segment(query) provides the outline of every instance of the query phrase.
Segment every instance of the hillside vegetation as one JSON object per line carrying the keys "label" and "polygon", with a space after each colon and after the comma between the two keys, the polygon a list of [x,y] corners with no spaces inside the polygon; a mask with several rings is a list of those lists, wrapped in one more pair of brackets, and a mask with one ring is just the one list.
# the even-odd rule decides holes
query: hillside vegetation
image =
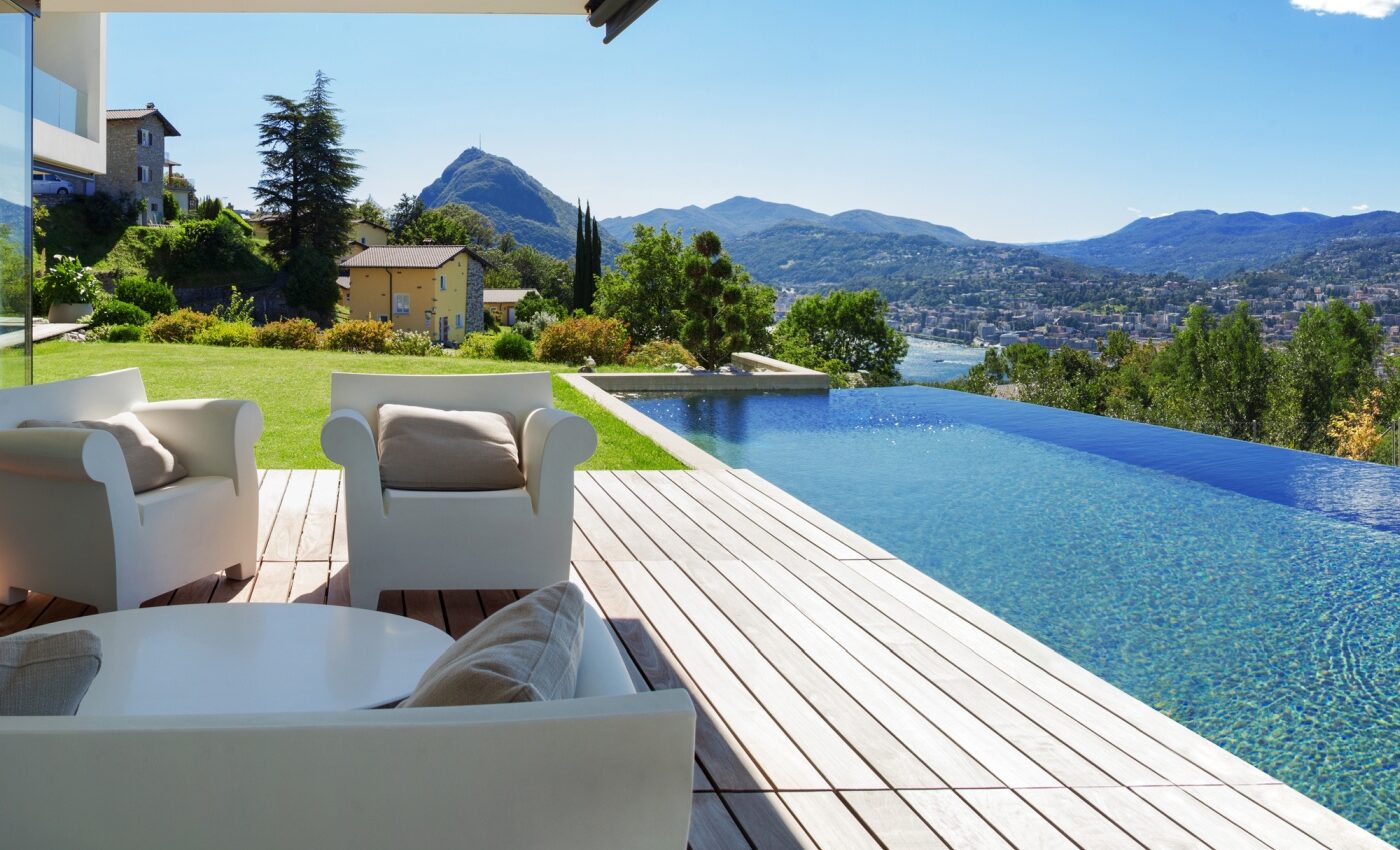
{"label": "hillside vegetation", "polygon": [[238,285],[248,290],[271,283],[277,271],[240,217],[226,209],[215,220],[184,219],[170,226],[143,226],[125,223],[119,210],[106,208],[117,202],[97,197],[81,199],[52,208],[44,225],[45,235],[41,247],[50,258],[57,255],[74,256],[103,276],[160,278],[177,287],[194,287]]}

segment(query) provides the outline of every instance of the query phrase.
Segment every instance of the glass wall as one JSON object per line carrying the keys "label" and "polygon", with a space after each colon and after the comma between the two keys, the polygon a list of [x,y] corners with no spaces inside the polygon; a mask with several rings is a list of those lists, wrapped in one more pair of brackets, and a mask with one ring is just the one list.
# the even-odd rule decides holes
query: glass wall
{"label": "glass wall", "polygon": [[7,0],[0,0],[0,387],[26,384],[32,380],[31,234],[32,42],[32,20],[30,14]]}

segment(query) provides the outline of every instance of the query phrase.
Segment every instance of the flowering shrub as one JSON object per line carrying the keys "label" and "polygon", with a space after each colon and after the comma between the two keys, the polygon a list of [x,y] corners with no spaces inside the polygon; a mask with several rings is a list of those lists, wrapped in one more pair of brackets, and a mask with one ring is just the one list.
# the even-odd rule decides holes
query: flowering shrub
{"label": "flowering shrub", "polygon": [[187,308],[181,308],[169,314],[155,317],[145,329],[145,338],[151,342],[174,343],[190,343],[199,332],[215,325],[219,320],[212,316]]}
{"label": "flowering shrub", "polygon": [[320,332],[315,323],[308,319],[300,318],[275,321],[257,329],[257,346],[268,348],[308,350],[320,348]]}
{"label": "flowering shrub", "polygon": [[528,339],[520,334],[513,331],[507,331],[497,336],[492,349],[492,354],[496,359],[512,361],[523,361],[532,360],[534,353],[534,347]]}
{"label": "flowering shrub", "polygon": [[441,346],[434,343],[428,332],[418,331],[396,330],[385,346],[385,353],[397,355],[412,356],[439,356],[443,354],[443,350]]}
{"label": "flowering shrub", "polygon": [[258,342],[257,329],[248,323],[219,321],[214,324],[198,332],[193,339],[194,344],[226,347],[254,347]]}
{"label": "flowering shrub", "polygon": [[668,340],[654,340],[644,344],[632,353],[627,360],[628,365],[651,368],[667,367],[679,363],[694,368],[699,365],[694,355],[679,343]]}
{"label": "flowering shrub", "polygon": [[49,268],[48,272],[40,279],[38,289],[46,304],[92,304],[103,295],[101,284],[91,268],[83,266],[76,256],[53,255],[54,262]]}
{"label": "flowering shrub", "polygon": [[540,333],[537,351],[539,359],[546,362],[581,363],[590,357],[599,365],[612,365],[624,363],[631,343],[625,327],[619,320],[585,316],[562,321],[548,327]]}
{"label": "flowering shrub", "polygon": [[327,349],[341,351],[383,353],[394,336],[394,328],[390,323],[370,320],[351,320],[338,322],[323,334],[323,346]]}

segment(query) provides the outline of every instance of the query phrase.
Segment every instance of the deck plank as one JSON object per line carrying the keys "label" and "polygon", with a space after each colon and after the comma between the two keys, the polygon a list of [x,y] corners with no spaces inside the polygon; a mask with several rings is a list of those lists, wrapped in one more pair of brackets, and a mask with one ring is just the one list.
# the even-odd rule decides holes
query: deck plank
{"label": "deck plank", "polygon": [[952,850],[1012,850],[1012,846],[965,801],[953,790],[914,790],[901,792],[902,797]]}
{"label": "deck plank", "polygon": [[873,837],[867,828],[834,792],[783,792],[779,796],[792,814],[803,826],[816,845],[824,850],[882,850],[881,843]]}
{"label": "deck plank", "polygon": [[896,791],[890,790],[873,791],[842,791],[841,796],[877,839],[889,850],[948,850],[948,846]]}
{"label": "deck plank", "polygon": [[263,555],[263,560],[293,562],[297,559],[297,551],[311,498],[315,477],[315,470],[295,470],[291,473],[270,531]]}
{"label": "deck plank", "polygon": [[296,553],[296,561],[331,560],[339,496],[340,475],[334,470],[316,470],[314,476],[306,515]]}
{"label": "deck plank", "polygon": [[798,688],[778,671],[771,657],[781,654],[781,647],[769,644],[756,646],[672,562],[652,562],[645,565],[653,578],[691,622],[696,630],[769,713],[834,788],[869,788],[884,787],[882,780],[853,747],[833,726],[841,717],[831,718],[813,707]]}
{"label": "deck plank", "polygon": [[725,473],[695,471],[689,474],[702,484],[723,497],[744,506],[753,514],[768,517],[770,525],[781,525],[802,539],[819,547],[826,555],[840,559],[857,559],[863,557],[861,553],[842,542],[813,523],[803,518],[751,486],[747,486]]}
{"label": "deck plank", "polygon": [[798,516],[818,527],[855,551],[863,558],[874,559],[889,559],[895,557],[881,547],[847,528],[763,478],[753,471],[745,469],[731,469],[725,474],[762,493]]}
{"label": "deck plank", "polygon": [[822,850],[814,842],[794,815],[776,794],[763,792],[750,793],[724,794],[724,800],[756,850]]}
{"label": "deck plank", "polygon": [[616,632],[628,649],[629,655],[654,690],[684,688],[690,692],[697,711],[696,744],[697,757],[715,788],[724,791],[768,790],[772,785],[703,692],[694,684],[669,647],[659,636],[606,562],[577,562],[575,566]]}
{"label": "deck plank", "polygon": [[742,741],[778,790],[829,790],[831,785],[758,699],[746,688],[741,680],[655,582],[642,564],[635,562],[619,562],[610,566],[648,617],[658,634],[674,651],[679,662]]}
{"label": "deck plank", "polygon": [[693,799],[689,843],[690,850],[739,850],[752,847],[717,793],[705,792],[695,794]]}

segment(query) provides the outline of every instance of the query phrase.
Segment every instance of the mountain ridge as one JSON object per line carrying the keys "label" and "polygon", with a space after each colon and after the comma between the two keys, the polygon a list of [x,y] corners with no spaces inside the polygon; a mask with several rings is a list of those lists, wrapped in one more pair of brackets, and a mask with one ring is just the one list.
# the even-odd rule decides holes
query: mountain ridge
{"label": "mountain ridge", "polygon": [[[561,259],[571,259],[574,253],[577,222],[576,207],[564,200],[510,160],[484,151],[477,147],[469,147],[456,157],[437,178],[418,194],[424,204],[431,208],[455,202],[465,204],[489,218],[498,232],[512,234],[516,241]],[[603,229],[604,259],[609,261],[621,248],[621,244]]]}
{"label": "mountain ridge", "polygon": [[656,228],[664,225],[690,233],[712,230],[724,240],[731,240],[793,222],[822,225],[856,233],[929,236],[954,245],[980,244],[977,240],[954,228],[915,219],[889,215],[865,209],[854,209],[831,215],[790,204],[773,202],[747,196],[735,196],[707,207],[692,205],[679,208],[658,208],[632,216],[618,216],[600,220],[603,229],[622,241],[630,241],[633,225],[642,224]]}

